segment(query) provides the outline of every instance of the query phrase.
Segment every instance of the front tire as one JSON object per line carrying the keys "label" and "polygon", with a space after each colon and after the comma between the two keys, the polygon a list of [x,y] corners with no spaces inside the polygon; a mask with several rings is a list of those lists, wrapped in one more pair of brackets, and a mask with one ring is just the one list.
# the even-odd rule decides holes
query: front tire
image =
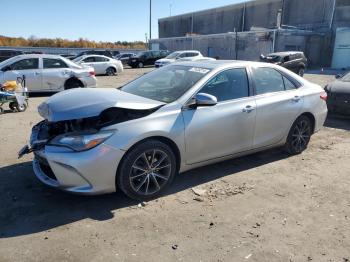
{"label": "front tire", "polygon": [[143,201],[152,199],[158,196],[171,184],[176,172],[176,159],[171,147],[164,143],[156,140],[149,140],[135,146],[127,153],[122,162],[116,179],[117,185],[128,197],[138,200]]}
{"label": "front tire", "polygon": [[138,68],[143,68],[144,66],[145,65],[141,62],[138,63]]}
{"label": "front tire", "polygon": [[286,152],[292,155],[296,155],[301,153],[305,150],[306,150],[310,140],[312,133],[312,123],[310,119],[306,116],[303,115],[298,118],[293,124],[288,135],[286,145],[285,143],[285,148]]}

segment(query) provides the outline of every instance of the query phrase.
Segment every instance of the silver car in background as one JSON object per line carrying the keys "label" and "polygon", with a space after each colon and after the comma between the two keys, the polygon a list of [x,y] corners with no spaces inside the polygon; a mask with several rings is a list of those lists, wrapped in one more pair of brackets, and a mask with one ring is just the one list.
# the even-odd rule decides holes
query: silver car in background
{"label": "silver car in background", "polygon": [[83,67],[63,57],[57,55],[35,54],[30,54],[26,55],[20,55],[6,60],[0,63],[0,83],[15,80],[19,77],[25,76],[26,80],[26,86],[29,92],[55,92],[80,87],[96,87],[97,81],[95,77],[95,73],[93,67]]}
{"label": "silver car in background", "polygon": [[33,128],[31,139],[31,148],[24,146],[19,155],[33,151],[35,155],[33,165],[36,176],[45,184],[71,192],[85,194],[97,194],[113,192],[119,189],[133,199],[146,200],[158,196],[171,182],[176,174],[201,166],[275,147],[282,147],[291,154],[299,154],[307,148],[311,135],[319,130],[323,125],[327,115],[326,94],[322,88],[279,66],[264,63],[223,61],[207,61],[201,62],[175,63],[151,72],[118,89],[91,89],[69,90],[55,95],[39,106],[39,113],[45,119]]}

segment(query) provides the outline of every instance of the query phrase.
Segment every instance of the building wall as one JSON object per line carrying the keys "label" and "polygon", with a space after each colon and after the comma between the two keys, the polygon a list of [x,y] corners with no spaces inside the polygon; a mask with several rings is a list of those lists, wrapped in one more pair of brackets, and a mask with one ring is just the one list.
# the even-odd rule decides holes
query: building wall
{"label": "building wall", "polygon": [[298,30],[273,30],[267,30],[258,32],[247,32],[219,34],[215,35],[195,36],[175,38],[168,38],[152,40],[150,45],[157,43],[161,49],[174,50],[187,50],[192,49],[199,50],[204,56],[208,56],[220,59],[258,61],[261,54],[267,54],[276,51],[293,51],[297,50],[304,51],[309,60],[311,66],[316,66],[331,63],[321,55],[324,48],[324,43],[322,40],[327,36],[324,34],[308,33]]}
{"label": "building wall", "polygon": [[338,1],[338,18],[349,25],[350,21],[342,18],[343,17],[347,18],[348,12],[344,6],[350,6],[350,0],[258,0],[244,3],[217,8],[176,16],[165,18],[159,20],[159,38],[176,37],[186,36],[186,34],[196,34],[203,35],[224,33],[238,31],[249,31],[255,28],[275,29],[277,25],[277,15],[279,10],[283,8],[283,12],[282,25],[298,27],[313,30],[318,30],[326,28],[330,28],[332,21],[334,1]]}

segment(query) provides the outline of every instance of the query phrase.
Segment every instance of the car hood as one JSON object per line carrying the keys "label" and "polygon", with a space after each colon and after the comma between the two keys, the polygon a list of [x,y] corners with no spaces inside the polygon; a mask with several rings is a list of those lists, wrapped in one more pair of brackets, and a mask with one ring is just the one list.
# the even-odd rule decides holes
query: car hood
{"label": "car hood", "polygon": [[77,119],[92,117],[100,115],[105,110],[111,108],[119,108],[139,110],[146,110],[155,108],[164,105],[165,103],[138,96],[115,89],[103,88],[80,88],[76,89],[73,89],[61,92],[54,95],[38,106],[38,111],[41,116],[51,122],[63,121]]}
{"label": "car hood", "polygon": [[350,94],[350,82],[343,81],[337,80],[328,85],[327,89],[332,93],[339,93]]}
{"label": "car hood", "polygon": [[175,61],[175,59],[170,59],[162,58],[164,59],[160,59],[155,62],[166,63],[171,63]]}

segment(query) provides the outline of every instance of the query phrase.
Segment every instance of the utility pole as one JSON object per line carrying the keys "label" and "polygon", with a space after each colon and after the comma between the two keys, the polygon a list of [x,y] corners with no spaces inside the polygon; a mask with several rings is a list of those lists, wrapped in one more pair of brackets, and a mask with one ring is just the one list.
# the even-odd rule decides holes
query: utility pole
{"label": "utility pole", "polygon": [[172,6],[171,2],[169,6],[170,12],[170,18],[172,15]]}
{"label": "utility pole", "polygon": [[152,39],[152,0],[150,0],[149,8],[150,6],[149,13],[149,39]]}

